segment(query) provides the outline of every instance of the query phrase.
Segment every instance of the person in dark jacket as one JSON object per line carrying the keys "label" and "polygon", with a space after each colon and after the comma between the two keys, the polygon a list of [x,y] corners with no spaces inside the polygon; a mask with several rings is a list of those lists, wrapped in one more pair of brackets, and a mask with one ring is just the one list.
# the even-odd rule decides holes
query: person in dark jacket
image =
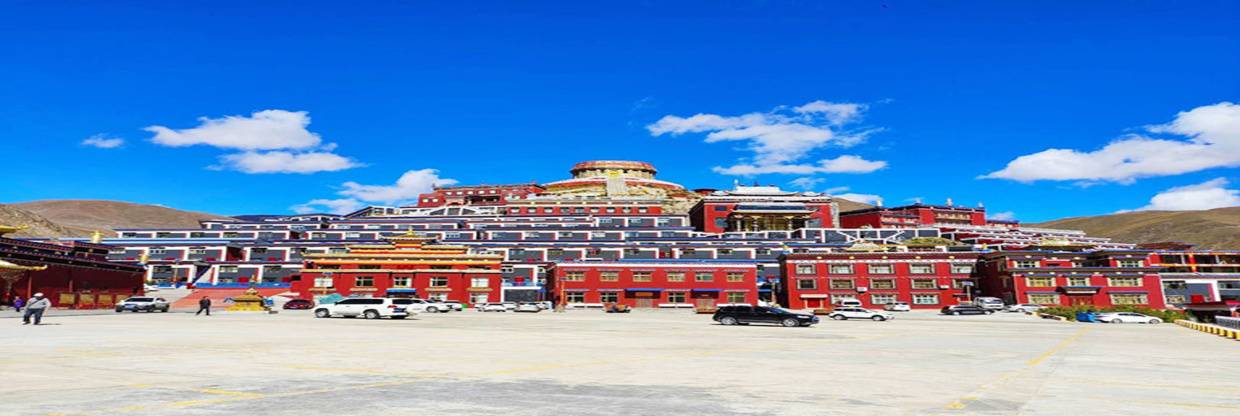
{"label": "person in dark jacket", "polygon": [[45,310],[51,306],[50,300],[43,297],[43,293],[35,293],[26,306],[26,311],[23,315],[23,325],[30,324],[31,322],[31,317],[33,316],[34,325],[41,325],[41,319]]}
{"label": "person in dark jacket", "polygon": [[207,316],[210,316],[210,311],[211,301],[208,296],[204,296],[200,299],[199,303],[200,309],[194,314],[197,316],[205,311]]}
{"label": "person in dark jacket", "polygon": [[20,297],[22,296],[15,296],[12,303],[14,307],[16,312],[20,312],[24,305],[24,300]]}

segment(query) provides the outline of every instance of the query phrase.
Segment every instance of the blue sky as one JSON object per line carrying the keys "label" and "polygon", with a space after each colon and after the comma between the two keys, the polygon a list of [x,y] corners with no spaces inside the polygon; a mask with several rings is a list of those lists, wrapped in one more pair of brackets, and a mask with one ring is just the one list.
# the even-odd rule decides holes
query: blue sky
{"label": "blue sky", "polygon": [[1240,105],[1240,55],[1240,2],[1110,2],[1102,4],[1027,2],[659,2],[376,2],[354,7],[298,2],[116,2],[98,7],[5,1],[0,34],[0,152],[6,160],[0,202],[66,198],[117,199],[225,214],[280,213],[402,201],[433,182],[502,183],[562,180],[573,162],[594,159],[635,159],[655,163],[662,178],[693,188],[729,188],[734,180],[882,198],[890,205],[947,199],[1030,221],[1148,208],[1203,208],[1240,204]]}

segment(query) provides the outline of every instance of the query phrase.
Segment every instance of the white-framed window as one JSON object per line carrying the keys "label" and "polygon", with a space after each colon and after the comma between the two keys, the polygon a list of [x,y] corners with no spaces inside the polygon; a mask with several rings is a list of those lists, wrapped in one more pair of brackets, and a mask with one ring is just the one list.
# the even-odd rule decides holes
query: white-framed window
{"label": "white-framed window", "polygon": [[562,276],[562,281],[572,281],[579,282],[585,280],[585,271],[566,271]]}
{"label": "white-framed window", "polygon": [[443,302],[448,300],[448,296],[447,293],[445,293],[439,292],[441,293],[433,293],[428,295],[426,299]]}
{"label": "white-framed window", "polygon": [[713,273],[707,272],[695,272],[694,275],[694,282],[713,282]]}
{"label": "white-framed window", "polygon": [[971,274],[973,270],[974,266],[970,264],[951,264],[951,274]]}
{"label": "white-framed window", "polygon": [[470,296],[471,303],[476,304],[484,303],[488,302],[489,298],[488,299],[488,294],[482,293],[477,293]]}
{"label": "white-framed window", "polygon": [[314,280],[314,286],[318,288],[329,288],[333,287],[333,277],[316,277]]}
{"label": "white-framed window", "polygon": [[739,304],[740,303],[746,303],[746,293],[740,292],[726,292],[726,299],[727,303]]}
{"label": "white-framed window", "polygon": [[802,290],[816,290],[818,287],[816,279],[796,279],[797,289]]}
{"label": "white-framed window", "polygon": [[514,272],[514,268],[511,266],[502,266],[501,269],[501,273],[508,274],[510,274]]}
{"label": "white-framed window", "polygon": [[357,287],[374,287],[374,278],[371,276],[356,276],[354,286]]}
{"label": "white-framed window", "polygon": [[219,272],[222,273],[238,273],[239,271],[239,267],[230,265],[231,266],[219,266]]}
{"label": "white-framed window", "polygon": [[849,264],[832,264],[829,269],[831,274],[853,274],[853,266]]}
{"label": "white-framed window", "polygon": [[1115,293],[1109,295],[1112,304],[1117,305],[1144,305],[1149,303],[1148,295],[1144,294],[1113,294]]}
{"label": "white-framed window", "polygon": [[913,279],[911,285],[912,289],[936,289],[937,287],[934,279]]}
{"label": "white-framed window", "polygon": [[1109,277],[1108,280],[1108,285],[1115,287],[1141,287],[1141,278],[1133,277]]}
{"label": "white-framed window", "polygon": [[854,280],[850,279],[830,279],[830,289],[841,290],[850,290],[855,288]]}
{"label": "white-framed window", "polygon": [[194,255],[203,255],[207,254],[207,250],[204,248],[192,248],[189,250],[189,254]]}
{"label": "white-framed window", "polygon": [[939,294],[913,294],[912,297],[913,304],[918,305],[935,305],[939,304]]}
{"label": "white-framed window", "polygon": [[1067,277],[1068,286],[1090,286],[1088,277]]}
{"label": "white-framed window", "polygon": [[869,289],[884,290],[891,290],[896,288],[895,279],[870,279],[869,283]]}
{"label": "white-framed window", "polygon": [[896,294],[870,294],[871,304],[880,305],[884,305],[894,303],[896,302]]}
{"label": "white-framed window", "polygon": [[1055,294],[1029,294],[1028,297],[1029,303],[1044,305],[1059,305],[1059,295]]}
{"label": "white-framed window", "polygon": [[431,277],[429,280],[429,287],[444,287],[448,286],[448,277]]}
{"label": "white-framed window", "polygon": [[606,303],[607,302],[618,302],[618,292],[601,292],[600,295],[600,302]]}
{"label": "white-framed window", "polygon": [[1055,277],[1026,277],[1026,286],[1031,287],[1051,287],[1055,286]]}
{"label": "white-framed window", "polygon": [[1039,267],[1039,262],[1036,260],[1015,260],[1013,266],[1015,268],[1035,268]]}
{"label": "white-framed window", "polygon": [[1118,267],[1125,268],[1138,268],[1143,267],[1144,263],[1142,260],[1117,260]]}
{"label": "white-framed window", "polygon": [[412,278],[408,277],[393,277],[393,287],[399,287],[406,288],[411,287],[412,283]]}
{"label": "white-framed window", "polygon": [[476,277],[471,279],[471,287],[480,288],[486,287],[490,287],[490,279],[483,277]]}
{"label": "white-framed window", "polygon": [[1186,303],[1187,299],[1185,295],[1166,295],[1166,302],[1169,304],[1175,304],[1177,305]]}
{"label": "white-framed window", "polygon": [[634,271],[636,272],[632,272],[632,282],[652,282],[652,273],[643,271],[642,272],[638,272]]}
{"label": "white-framed window", "polygon": [[847,294],[834,294],[830,295],[831,304],[837,304],[844,300],[852,300],[857,298],[853,295]]}
{"label": "white-framed window", "polygon": [[815,274],[815,265],[811,264],[797,264],[795,270],[796,274],[805,275],[810,275]]}
{"label": "white-framed window", "polygon": [[581,292],[570,292],[565,294],[566,302],[569,303],[585,303],[585,293]]}
{"label": "white-framed window", "polygon": [[921,263],[915,263],[909,265],[909,269],[911,274],[934,274],[934,268],[933,264]]}
{"label": "white-framed window", "polygon": [[615,282],[619,281],[619,271],[603,271],[599,273],[599,280],[603,282]]}
{"label": "white-framed window", "polygon": [[668,282],[685,282],[685,272],[666,272],[666,278]]}
{"label": "white-framed window", "polygon": [[894,273],[894,267],[890,264],[868,264],[868,270],[870,274],[890,274]]}
{"label": "white-framed window", "polygon": [[744,282],[745,273],[743,272],[727,272],[725,276],[727,282]]}
{"label": "white-framed window", "polygon": [[686,292],[667,292],[667,301],[670,303],[686,303]]}
{"label": "white-framed window", "polygon": [[162,248],[152,248],[147,252],[151,255],[161,255],[166,254],[166,249]]}

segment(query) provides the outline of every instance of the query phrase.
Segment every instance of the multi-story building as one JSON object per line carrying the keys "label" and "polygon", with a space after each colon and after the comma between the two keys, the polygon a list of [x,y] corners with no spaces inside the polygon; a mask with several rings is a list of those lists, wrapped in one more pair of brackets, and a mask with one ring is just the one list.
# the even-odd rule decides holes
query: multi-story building
{"label": "multi-story building", "polygon": [[817,309],[828,308],[844,299],[857,299],[866,307],[881,308],[885,305],[897,302],[907,302],[912,308],[933,309],[969,302],[974,297],[977,278],[974,272],[979,253],[971,251],[950,251],[939,249],[934,251],[916,251],[894,252],[888,251],[860,252],[852,251],[794,254],[785,255],[781,262],[783,279],[779,289],[780,303],[794,309]]}
{"label": "multi-story building", "polygon": [[982,254],[979,263],[980,282],[982,293],[1001,298],[1008,303],[1027,303],[1049,305],[1083,305],[1101,307],[1124,305],[1163,309],[1165,305],[1160,277],[1161,267],[1151,264],[1149,250],[1109,250],[1087,251],[1080,247],[1074,248],[1067,246],[1062,248],[1046,247],[1034,250],[1006,251]]}
{"label": "multi-story building", "polygon": [[[981,207],[974,208],[952,205],[950,199],[946,205],[931,205],[917,204],[894,207],[884,207],[880,206],[841,213],[839,222],[842,227],[849,228],[891,228],[937,226],[981,226],[992,224],[993,220],[987,220],[985,208]],[[1008,227],[1013,225],[1013,221],[1000,221],[993,224]]]}
{"label": "multi-story building", "polygon": [[689,214],[695,228],[700,231],[711,233],[759,231],[775,230],[786,231],[804,228],[833,228],[839,225],[838,205],[830,196],[809,192],[787,192],[773,186],[736,186],[734,190],[708,192],[690,209]]}
{"label": "multi-story building", "polygon": [[1185,251],[1155,251],[1150,257],[1151,266],[1159,267],[1163,290],[1167,304],[1179,306],[1190,303],[1229,301],[1240,301],[1240,251],[1226,250],[1187,250]]}
{"label": "multi-story building", "polygon": [[0,302],[10,304],[16,295],[28,300],[33,294],[42,292],[55,306],[86,309],[95,308],[110,308],[119,300],[129,296],[143,293],[142,267],[134,264],[112,262],[107,260],[108,246],[84,241],[32,241],[2,237],[6,234],[21,230],[16,227],[0,226]]}
{"label": "multi-story building", "polygon": [[756,304],[758,300],[757,267],[754,263],[704,260],[631,260],[615,262],[557,262],[550,284],[552,297],[556,302],[573,307],[601,306],[605,303],[616,303],[639,308],[714,307],[727,304]]}
{"label": "multi-story building", "polygon": [[524,199],[541,193],[545,190],[541,185],[530,183],[528,184],[457,186],[435,187],[432,192],[419,195],[416,206],[421,208],[447,206],[493,206],[504,205],[514,201]]}
{"label": "multi-story building", "polygon": [[334,250],[324,254],[307,254],[300,275],[291,282],[292,290],[307,298],[335,294],[346,297],[359,295],[380,296],[413,296],[471,303],[499,301],[501,296],[501,255],[471,253],[468,247],[453,245],[434,244],[431,239],[411,233],[385,238],[386,242],[362,245],[352,245],[342,252]]}

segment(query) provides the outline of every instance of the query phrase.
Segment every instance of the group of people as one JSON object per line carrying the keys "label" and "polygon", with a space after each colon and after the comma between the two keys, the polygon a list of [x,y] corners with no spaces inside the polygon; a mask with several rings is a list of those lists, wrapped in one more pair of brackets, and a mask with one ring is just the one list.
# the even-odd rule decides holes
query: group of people
{"label": "group of people", "polygon": [[14,296],[9,303],[13,306],[16,312],[21,312],[25,309],[23,316],[23,325],[31,324],[33,319],[33,325],[40,325],[44,312],[52,306],[50,300],[44,297],[43,293],[35,293],[29,300],[25,300],[18,296]]}

